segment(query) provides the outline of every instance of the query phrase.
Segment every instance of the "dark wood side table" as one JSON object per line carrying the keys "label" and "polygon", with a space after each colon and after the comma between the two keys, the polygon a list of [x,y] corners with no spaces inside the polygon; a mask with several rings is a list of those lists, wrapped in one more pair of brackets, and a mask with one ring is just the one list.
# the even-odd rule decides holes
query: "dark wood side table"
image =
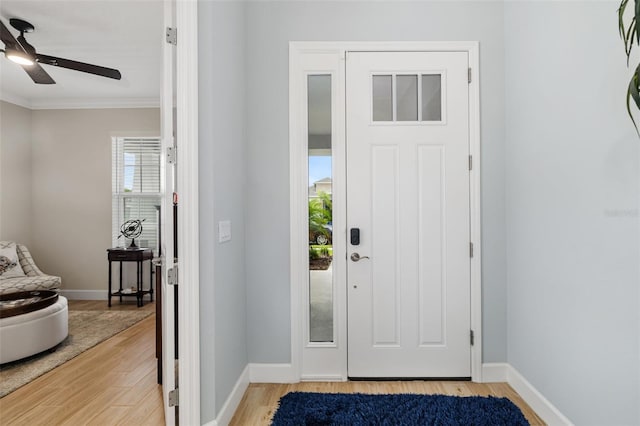
{"label": "dark wood side table", "polygon": [[[143,306],[143,298],[145,294],[149,294],[151,302],[153,299],[153,266],[151,261],[153,258],[153,251],[149,248],[112,248],[107,250],[108,254],[109,269],[108,306],[111,307],[111,298],[114,296],[119,297],[121,303],[123,297],[134,296],[137,298],[137,307]],[[135,292],[123,292],[122,284],[123,268],[123,262],[136,262],[137,266],[137,287]],[[118,291],[112,292],[112,261],[120,262],[119,277],[119,287]],[[148,290],[143,289],[143,261],[149,261],[149,269],[150,273],[149,286]]]}

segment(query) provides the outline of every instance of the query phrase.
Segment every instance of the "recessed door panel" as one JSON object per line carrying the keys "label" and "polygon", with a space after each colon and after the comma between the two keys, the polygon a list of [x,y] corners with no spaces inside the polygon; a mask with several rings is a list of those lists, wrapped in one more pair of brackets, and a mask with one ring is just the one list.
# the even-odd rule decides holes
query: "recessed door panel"
{"label": "recessed door panel", "polygon": [[398,205],[399,196],[398,191],[398,148],[393,146],[372,146],[371,167],[372,172],[371,187],[371,208],[372,226],[379,231],[371,235],[371,256],[389,259],[384,263],[372,263],[372,279],[371,283],[372,301],[371,317],[373,321],[373,346],[397,345],[399,334],[400,293],[398,263],[396,257],[398,245],[397,237],[399,228]]}
{"label": "recessed door panel", "polygon": [[417,216],[418,224],[418,288],[420,337],[419,344],[424,345],[444,344],[445,328],[446,293],[445,282],[446,257],[443,251],[445,246],[444,207],[444,196],[445,192],[443,170],[444,172],[445,146],[418,146],[418,212]]}

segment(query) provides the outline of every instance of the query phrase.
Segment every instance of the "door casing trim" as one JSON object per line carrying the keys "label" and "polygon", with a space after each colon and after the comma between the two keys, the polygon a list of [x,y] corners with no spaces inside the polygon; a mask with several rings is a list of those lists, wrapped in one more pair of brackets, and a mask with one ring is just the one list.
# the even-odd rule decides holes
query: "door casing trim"
{"label": "door casing trim", "polygon": [[[308,191],[307,182],[308,178],[306,126],[306,118],[300,111],[301,98],[306,100],[306,93],[302,92],[301,79],[311,72],[303,66],[304,55],[336,55],[341,64],[341,71],[336,74],[340,79],[338,98],[332,101],[333,110],[342,111],[342,118],[334,129],[334,160],[337,166],[333,176],[339,177],[334,185],[334,212],[342,229],[334,222],[334,232],[346,241],[346,218],[342,218],[343,212],[336,213],[336,205],[346,206],[346,187],[345,170],[337,170],[346,163],[344,120],[345,93],[344,88],[344,59],[347,51],[414,51],[418,52],[459,51],[468,53],[471,81],[469,85],[469,151],[473,159],[473,167],[469,174],[470,196],[470,238],[475,250],[470,260],[471,276],[471,328],[474,332],[475,341],[471,349],[471,372],[473,381],[482,383],[482,304],[481,187],[479,67],[479,41],[445,42],[289,42],[289,140],[290,162],[290,297],[291,319],[291,381],[310,380],[319,375],[304,365],[304,350],[326,351],[330,348],[309,348],[304,339],[306,293],[302,284],[308,284],[308,226],[307,209]],[[321,376],[347,380],[346,324],[346,288],[336,292],[338,299],[336,304],[337,332],[335,349],[338,353],[338,363],[331,372],[321,371]],[[334,277],[337,283],[346,281],[346,268],[339,268]]]}
{"label": "door casing trim", "polygon": [[176,77],[177,93],[176,101],[177,111],[177,143],[180,151],[177,172],[178,192],[180,196],[180,213],[178,217],[178,246],[179,258],[178,281],[183,284],[178,286],[179,300],[179,342],[179,423],[185,425],[200,424],[200,366],[199,233],[198,139],[198,3],[194,0],[179,1],[173,0],[176,7],[176,27],[180,29],[180,46],[177,50],[177,73]]}

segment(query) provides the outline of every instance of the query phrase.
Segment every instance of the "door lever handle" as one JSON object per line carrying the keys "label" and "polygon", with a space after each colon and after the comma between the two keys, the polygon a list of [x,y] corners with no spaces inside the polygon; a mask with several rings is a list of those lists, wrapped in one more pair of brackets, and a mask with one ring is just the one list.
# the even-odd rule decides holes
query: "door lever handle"
{"label": "door lever handle", "polygon": [[363,259],[371,259],[367,256],[360,256],[359,253],[355,252],[353,253],[352,253],[350,257],[353,262],[357,262]]}

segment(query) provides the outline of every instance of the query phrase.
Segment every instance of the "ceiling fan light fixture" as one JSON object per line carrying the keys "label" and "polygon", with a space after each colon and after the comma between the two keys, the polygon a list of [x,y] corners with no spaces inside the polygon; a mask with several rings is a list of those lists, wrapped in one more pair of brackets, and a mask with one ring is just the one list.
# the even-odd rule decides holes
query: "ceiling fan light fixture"
{"label": "ceiling fan light fixture", "polygon": [[34,61],[26,54],[15,49],[7,49],[5,53],[6,57],[12,61],[21,65],[30,66],[34,64]]}

